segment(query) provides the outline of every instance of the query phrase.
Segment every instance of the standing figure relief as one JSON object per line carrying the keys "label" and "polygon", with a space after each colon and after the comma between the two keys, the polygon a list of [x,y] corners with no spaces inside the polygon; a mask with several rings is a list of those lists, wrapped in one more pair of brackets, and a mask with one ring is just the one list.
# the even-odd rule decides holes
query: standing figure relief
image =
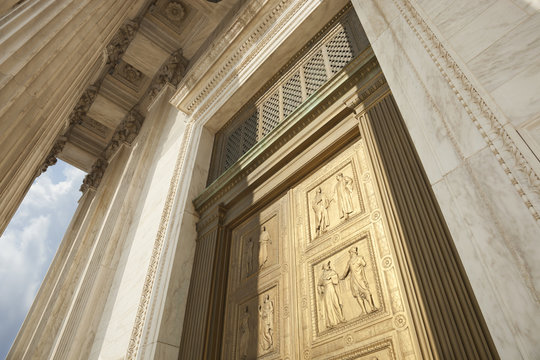
{"label": "standing figure relief", "polygon": [[342,304],[336,287],[339,282],[338,274],[331,268],[330,260],[322,265],[322,272],[318,284],[318,290],[322,300],[323,315],[326,327],[331,328],[346,321],[343,314]]}
{"label": "standing figure relief", "polygon": [[348,176],[344,176],[343,173],[339,173],[336,177],[337,182],[334,188],[334,198],[336,199],[339,213],[340,219],[348,219],[350,214],[354,211],[353,203],[352,199],[353,185],[353,179]]}
{"label": "standing figure relief", "polygon": [[[349,251],[350,257],[348,261],[347,266],[343,274],[339,279],[342,280],[349,276],[352,294],[365,314],[376,311],[378,309],[375,305],[371,291],[365,274],[366,262],[363,256],[358,256],[358,247],[352,247]],[[368,313],[368,306],[370,310]]]}
{"label": "standing figure relief", "polygon": [[322,192],[321,186],[316,191],[315,196],[312,203],[312,208],[315,214],[316,231],[317,236],[326,231],[330,224],[329,219],[328,212],[328,208],[330,204],[331,200],[329,200],[326,194]]}
{"label": "standing figure relief", "polygon": [[[349,219],[350,214],[354,212],[353,194],[354,188],[354,182],[352,178],[341,173],[338,173],[335,178],[336,182],[333,186],[333,192],[330,198],[323,190],[321,186],[318,186],[315,192],[315,195],[311,203],[311,207],[315,216],[315,230],[317,237],[328,230],[331,222],[329,215],[330,204],[335,201],[337,208],[337,215],[340,219],[345,220]],[[333,211],[331,214],[335,214]]]}
{"label": "standing figure relief", "polygon": [[264,225],[263,229],[259,239],[259,269],[261,268],[265,265],[268,260],[268,248],[269,246],[272,242],[269,234]]}
{"label": "standing figure relief", "polygon": [[253,272],[253,253],[254,243],[252,237],[249,237],[246,242],[246,276],[247,276]]}
{"label": "standing figure relief", "polygon": [[273,346],[274,319],[274,307],[273,302],[270,298],[270,295],[266,295],[261,305],[259,305],[260,326],[259,331],[259,343],[263,351],[268,352]]}
{"label": "standing figure relief", "polygon": [[248,306],[246,306],[245,311],[242,315],[242,318],[240,322],[239,331],[240,335],[239,350],[240,359],[245,360],[248,356],[248,349],[250,337],[249,320],[250,315]]}

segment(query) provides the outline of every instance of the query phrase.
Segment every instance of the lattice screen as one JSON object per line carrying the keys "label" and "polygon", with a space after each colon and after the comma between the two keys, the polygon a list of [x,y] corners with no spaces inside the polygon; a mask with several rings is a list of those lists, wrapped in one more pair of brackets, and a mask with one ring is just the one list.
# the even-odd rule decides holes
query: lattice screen
{"label": "lattice screen", "polygon": [[[314,94],[333,76],[339,72],[358,55],[356,39],[360,37],[367,43],[365,35],[359,26],[349,24],[356,23],[349,21],[355,12],[348,11],[324,34],[320,34],[320,40],[307,50],[308,54],[295,63],[286,66],[287,70],[284,75],[273,82],[265,85],[267,92],[256,98],[251,99],[249,103],[259,110],[239,117],[226,128],[234,127],[234,130],[221,131],[216,134],[216,139],[225,136],[227,140],[215,142],[223,145],[222,151],[215,149],[212,165],[221,164],[210,177],[210,181],[217,178],[220,174],[233,165],[240,157],[251,149],[260,139],[268,134],[298,109],[306,99]],[[356,38],[351,33],[357,34]]]}
{"label": "lattice screen", "polygon": [[330,66],[333,74],[338,72],[342,69],[354,58],[353,49],[351,46],[351,42],[347,33],[344,29],[337,33],[326,45]]}
{"label": "lattice screen", "polygon": [[241,144],[242,132],[242,126],[238,126],[235,130],[231,132],[227,140],[225,148],[225,153],[224,170],[228,169],[231,166],[240,158],[242,149],[238,144]]}
{"label": "lattice screen", "polygon": [[293,112],[303,101],[302,96],[302,92],[300,76],[300,72],[298,70],[292,77],[287,80],[283,86],[283,117],[285,118]]}
{"label": "lattice screen", "polygon": [[279,124],[280,120],[280,109],[279,92],[276,91],[271,97],[262,104],[262,112],[261,121],[262,131],[261,133],[263,137],[272,130]]}

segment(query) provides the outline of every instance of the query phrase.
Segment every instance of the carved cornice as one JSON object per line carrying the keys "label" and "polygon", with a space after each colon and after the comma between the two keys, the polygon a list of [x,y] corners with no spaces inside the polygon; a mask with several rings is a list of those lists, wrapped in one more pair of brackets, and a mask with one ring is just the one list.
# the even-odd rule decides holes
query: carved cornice
{"label": "carved cornice", "polygon": [[121,27],[107,46],[106,48],[107,54],[107,60],[106,64],[108,67],[108,71],[111,72],[115,69],[114,68],[119,61],[121,57],[127,49],[130,43],[133,39],[139,27],[139,23],[130,19],[128,22]]}
{"label": "carved cornice", "polygon": [[44,162],[38,171],[36,175],[36,177],[46,171],[48,167],[56,164],[57,160],[57,156],[63,149],[68,139],[64,136],[60,136],[56,141],[48,156],[46,158]]}
{"label": "carved cornice", "polygon": [[80,191],[84,193],[89,189],[97,189],[101,181],[108,164],[107,160],[100,158],[99,157],[92,166],[91,172],[87,174],[83,181],[83,183],[80,188]]}
{"label": "carved cornice", "polygon": [[134,140],[138,134],[142,126],[144,120],[144,116],[136,109],[132,109],[126,116],[118,127],[113,136],[109,144],[105,150],[104,154],[106,159],[110,159],[115,152],[117,151],[121,144],[125,144],[130,145]]}
{"label": "carved cornice", "polygon": [[[173,99],[176,106],[178,106],[204,76],[207,72],[217,61],[231,44],[241,33],[244,29],[255,17],[269,0],[258,0],[256,1],[251,1],[233,21],[227,30],[198,60],[182,83],[180,89]],[[265,32],[272,24],[274,19],[278,18],[292,0],[282,0],[276,8],[267,15],[265,19],[261,21],[259,26],[254,30],[232,55],[228,57],[227,61],[223,61],[223,65],[208,82],[198,95],[187,105],[186,110],[190,113],[207,94],[219,81],[224,76],[234,67],[244,54]]]}
{"label": "carved cornice", "polygon": [[[236,59],[232,59],[227,62],[225,67],[229,69],[229,72],[224,69],[216,74],[215,77],[207,86],[208,93],[212,91],[212,97],[205,97],[198,100],[198,104],[192,108],[194,121],[197,121],[210,108],[216,105],[222,94],[226,91],[230,89],[232,85],[238,82],[238,74],[243,73],[247,67],[251,65],[255,57],[259,55],[264,48],[283,31],[283,27],[290,22],[294,17],[300,17],[306,3],[311,6],[313,3],[306,1],[299,1],[291,6],[289,11],[279,18],[279,22],[266,32],[253,44],[242,46],[239,56],[240,62],[231,64],[235,67],[230,66],[229,62]],[[324,32],[336,20],[353,6],[349,3],[319,32]],[[275,7],[275,12],[284,11],[281,6]],[[218,82],[220,86],[216,91],[215,87]],[[299,53],[304,50],[307,46],[305,46]],[[282,1],[280,5],[286,2]],[[255,36],[254,32],[251,36]]]}
{"label": "carved cornice", "polygon": [[169,83],[175,87],[176,87],[184,75],[188,64],[187,59],[183,55],[182,49],[180,49],[171,54],[170,58],[165,62],[155,76],[148,90],[147,95],[149,99],[149,103],[153,101],[166,83]]}

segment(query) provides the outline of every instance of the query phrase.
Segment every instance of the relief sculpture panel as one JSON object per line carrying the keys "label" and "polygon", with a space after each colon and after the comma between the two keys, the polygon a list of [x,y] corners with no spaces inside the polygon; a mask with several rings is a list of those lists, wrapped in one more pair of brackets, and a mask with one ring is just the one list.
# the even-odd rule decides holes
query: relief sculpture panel
{"label": "relief sculpture panel", "polygon": [[278,239],[279,225],[278,217],[275,215],[261,224],[256,223],[241,236],[241,240],[243,249],[242,254],[242,277],[247,278],[263,270],[270,268],[278,263],[278,243],[272,240]]}
{"label": "relief sculpture panel", "polygon": [[364,208],[356,180],[356,173],[352,164],[348,163],[331,175],[324,178],[312,188],[308,190],[306,199],[309,207],[308,215],[309,221],[309,235],[311,240],[324,235],[343,222],[348,220],[352,217],[364,213]]}
{"label": "relief sculpture panel", "polygon": [[316,300],[317,326],[317,332],[320,333],[363,318],[377,311],[381,303],[379,297],[380,287],[368,238],[364,238],[352,244],[344,247],[337,252],[312,264],[312,288],[313,296]]}
{"label": "relief sculpture panel", "polygon": [[388,224],[380,204],[381,195],[373,178],[369,159],[361,139],[321,166],[292,189],[293,207],[291,219],[296,219],[294,230],[294,256],[296,260],[296,287],[298,296],[300,328],[298,339],[299,347],[298,352],[305,359],[384,359],[419,358],[413,329],[410,323],[399,272],[393,264],[394,250],[388,235]]}
{"label": "relief sculpture panel", "polygon": [[222,359],[277,359],[286,357],[290,352],[291,340],[290,319],[288,315],[291,292],[288,280],[288,263],[284,254],[291,252],[287,242],[287,217],[289,216],[287,207],[288,197],[284,196],[250,217],[231,231],[231,251],[222,354]]}
{"label": "relief sculpture panel", "polygon": [[277,287],[275,286],[259,294],[238,305],[237,313],[236,340],[236,359],[251,359],[265,357],[278,353],[279,349],[279,330],[277,306]]}
{"label": "relief sculpture panel", "polygon": [[421,359],[403,288],[400,270],[395,265],[395,252],[384,210],[380,205],[381,197],[363,142],[360,140],[338,154],[300,181],[280,198],[232,229],[230,263],[222,359],[408,359]]}

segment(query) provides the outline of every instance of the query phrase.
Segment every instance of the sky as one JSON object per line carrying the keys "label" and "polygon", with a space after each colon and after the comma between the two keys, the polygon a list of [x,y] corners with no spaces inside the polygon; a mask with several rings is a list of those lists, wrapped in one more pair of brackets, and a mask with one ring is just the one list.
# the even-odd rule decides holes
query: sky
{"label": "sky", "polygon": [[78,190],[86,173],[58,160],[57,164],[51,167],[35,180],[9,225],[0,238],[0,360],[5,358],[19,330],[50,265],[78,204],[79,197],[83,194]]}

